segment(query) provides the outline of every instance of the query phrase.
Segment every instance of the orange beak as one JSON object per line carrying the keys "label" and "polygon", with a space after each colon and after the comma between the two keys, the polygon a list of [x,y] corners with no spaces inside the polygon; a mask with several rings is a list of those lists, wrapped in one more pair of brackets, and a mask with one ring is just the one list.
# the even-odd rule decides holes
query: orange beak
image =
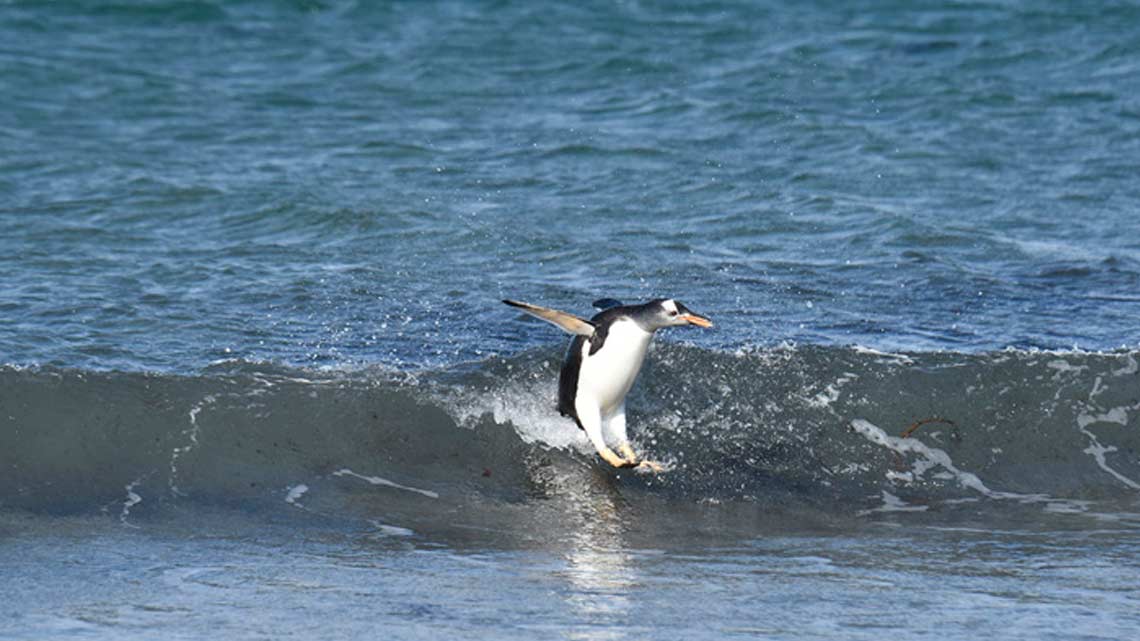
{"label": "orange beak", "polygon": [[712,327],[713,323],[707,318],[694,314],[685,314],[681,316],[681,318],[691,324],[699,327],[706,328]]}

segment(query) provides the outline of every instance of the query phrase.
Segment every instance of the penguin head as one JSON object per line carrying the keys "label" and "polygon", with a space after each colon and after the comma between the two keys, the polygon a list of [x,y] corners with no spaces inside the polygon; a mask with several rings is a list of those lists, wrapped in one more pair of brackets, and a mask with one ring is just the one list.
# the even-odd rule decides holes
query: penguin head
{"label": "penguin head", "polygon": [[694,312],[678,301],[671,299],[658,299],[646,304],[644,324],[651,331],[667,327],[693,325],[704,328],[712,327],[712,322],[708,318]]}

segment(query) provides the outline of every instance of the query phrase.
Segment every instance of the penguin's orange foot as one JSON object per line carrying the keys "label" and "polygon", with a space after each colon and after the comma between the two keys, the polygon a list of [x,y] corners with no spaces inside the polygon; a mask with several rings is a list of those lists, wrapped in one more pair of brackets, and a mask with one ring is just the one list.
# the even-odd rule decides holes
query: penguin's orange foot
{"label": "penguin's orange foot", "polygon": [[628,460],[619,456],[611,450],[607,448],[599,451],[599,455],[615,468],[625,468],[636,467],[639,463],[635,460]]}
{"label": "penguin's orange foot", "polygon": [[661,473],[667,471],[667,468],[662,464],[654,461],[646,460],[642,460],[637,466],[637,471],[642,472]]}

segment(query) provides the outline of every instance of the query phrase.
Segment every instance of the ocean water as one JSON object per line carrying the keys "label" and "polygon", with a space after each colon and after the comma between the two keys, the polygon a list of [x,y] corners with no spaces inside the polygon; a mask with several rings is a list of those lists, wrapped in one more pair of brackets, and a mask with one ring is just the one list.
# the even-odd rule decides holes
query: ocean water
{"label": "ocean water", "polygon": [[[1140,63],[1140,7],[1134,3],[910,2],[274,2],[0,1],[0,639],[302,638],[839,639],[1133,639],[1140,626]],[[568,337],[501,304],[506,296],[589,316],[591,300],[675,297],[716,322],[714,329],[662,331],[628,402],[635,446],[670,468],[661,475],[615,472],[599,462],[578,430],[555,410],[557,371]]]}

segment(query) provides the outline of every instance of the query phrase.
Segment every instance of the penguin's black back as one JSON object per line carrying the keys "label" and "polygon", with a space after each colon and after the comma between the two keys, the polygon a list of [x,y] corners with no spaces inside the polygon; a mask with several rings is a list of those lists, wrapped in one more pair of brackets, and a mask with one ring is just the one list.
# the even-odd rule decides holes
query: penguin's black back
{"label": "penguin's black back", "polygon": [[573,418],[580,429],[584,429],[577,415],[575,403],[582,360],[582,347],[588,337],[582,336],[575,336],[572,340],[569,347],[560,372],[559,387],[558,410],[562,416],[569,416]]}

